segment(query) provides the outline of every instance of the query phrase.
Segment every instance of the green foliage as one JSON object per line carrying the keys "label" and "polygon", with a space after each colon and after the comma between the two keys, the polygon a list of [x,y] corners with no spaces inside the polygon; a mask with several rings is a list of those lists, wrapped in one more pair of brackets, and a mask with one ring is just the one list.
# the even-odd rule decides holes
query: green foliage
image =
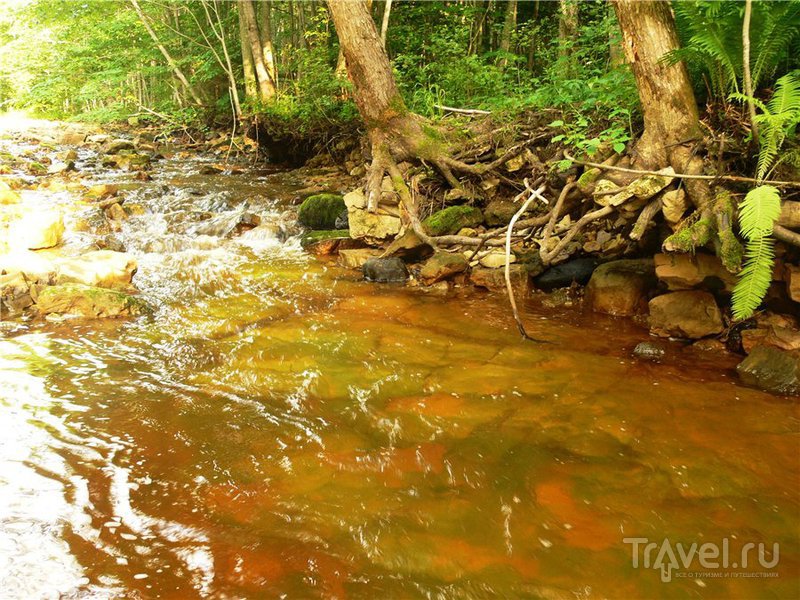
{"label": "green foliage", "polygon": [[745,265],[740,274],[740,278],[734,290],[732,305],[734,318],[738,320],[749,318],[763,301],[772,279],[774,261],[773,240],[771,236],[774,224],[781,212],[780,194],[774,186],[762,185],[750,191],[739,207],[739,222],[741,234],[746,241]]}
{"label": "green foliage", "polygon": [[[744,3],[733,0],[710,1],[706,0],[686,0],[673,3],[679,32],[682,39],[682,48],[669,54],[667,61],[673,64],[684,59],[693,70],[706,77],[710,84],[712,94],[723,99],[733,92],[739,93],[743,73],[742,28]],[[792,56],[792,43],[800,37],[800,0],[788,0],[784,2],[754,2],[750,29],[751,51],[751,71],[754,89],[758,88],[781,68],[797,67],[797,56]],[[703,77],[697,77],[695,81],[701,81]]]}
{"label": "green foliage", "polygon": [[745,101],[753,101],[761,112],[756,117],[756,122],[759,127],[759,155],[757,173],[757,178],[761,180],[767,178],[770,168],[774,166],[780,150],[787,137],[795,132],[797,126],[800,122],[800,71],[783,76],[776,82],[773,96],[766,104],[756,98],[750,98],[741,94],[734,94],[733,97]]}

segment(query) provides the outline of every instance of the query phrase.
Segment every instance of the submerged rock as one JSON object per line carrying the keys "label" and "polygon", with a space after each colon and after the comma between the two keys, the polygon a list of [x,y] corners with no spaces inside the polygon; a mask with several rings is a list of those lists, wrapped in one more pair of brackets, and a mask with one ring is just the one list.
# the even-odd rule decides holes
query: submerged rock
{"label": "submerged rock", "polygon": [[384,283],[396,283],[405,282],[408,278],[408,271],[403,261],[398,258],[369,258],[363,265],[362,269],[365,279],[375,282]]}
{"label": "submerged rock", "polygon": [[545,272],[534,280],[537,287],[542,290],[549,291],[559,288],[571,286],[573,282],[583,285],[587,284],[590,280],[591,276],[598,264],[597,260],[593,258],[578,258],[553,267]]}
{"label": "submerged rock", "polygon": [[664,344],[658,342],[647,341],[637,344],[632,353],[634,357],[645,360],[658,361],[664,357],[666,353],[666,348]]}
{"label": "submerged rock", "polygon": [[57,314],[79,316],[89,318],[123,317],[141,315],[148,311],[147,305],[142,301],[130,295],[120,291],[79,284],[65,284],[45,288],[39,294],[36,305],[38,310],[41,315]]}
{"label": "submerged rock", "polygon": [[327,230],[338,229],[336,223],[342,212],[348,210],[341,195],[324,193],[310,196],[303,201],[298,210],[298,220],[304,226],[316,230]]}
{"label": "submerged rock", "polygon": [[353,269],[360,269],[369,259],[378,257],[380,251],[372,248],[364,248],[360,249],[339,250],[339,264],[343,267]]}
{"label": "submerged rock", "polygon": [[[474,286],[486,289],[492,291],[505,291],[506,287],[505,274],[504,269],[482,268],[474,268],[470,274],[470,280]],[[523,294],[527,289],[528,271],[525,265],[519,264],[510,264],[509,274],[515,294]]]}
{"label": "submerged rock", "polygon": [[471,206],[459,205],[457,206],[451,206],[436,212],[423,221],[423,226],[430,235],[435,236],[456,234],[461,229],[465,227],[475,227],[483,222],[483,215],[480,209]]}
{"label": "submerged rock", "polygon": [[649,292],[657,283],[653,261],[649,258],[639,260],[618,260],[603,264],[597,267],[593,273],[586,290],[587,304],[596,312],[617,316],[630,316],[647,312],[647,297]]}
{"label": "submerged rock", "polygon": [[659,296],[651,300],[649,304],[650,316],[650,329],[652,334],[664,337],[674,337],[696,339],[720,333],[723,329],[723,325],[721,313],[713,297],[710,293],[702,291],[678,291]]}
{"label": "submerged rock", "polygon": [[31,289],[31,285],[22,272],[16,272],[3,275],[0,275],[0,320],[7,317],[16,315],[34,303],[34,296],[37,294]]}
{"label": "submerged rock", "polygon": [[751,352],[737,367],[737,372],[744,383],[775,394],[800,395],[800,352],[790,352],[767,346],[756,346]]}
{"label": "submerged rock", "polygon": [[425,262],[419,273],[420,280],[427,285],[431,285],[437,282],[442,281],[467,270],[469,266],[468,262],[465,256],[458,253],[454,254],[445,252],[437,252]]}

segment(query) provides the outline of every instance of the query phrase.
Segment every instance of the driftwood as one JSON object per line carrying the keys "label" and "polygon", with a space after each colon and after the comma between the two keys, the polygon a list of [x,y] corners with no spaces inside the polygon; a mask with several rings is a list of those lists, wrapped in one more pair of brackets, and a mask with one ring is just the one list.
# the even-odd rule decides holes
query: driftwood
{"label": "driftwood", "polygon": [[445,106],[445,105],[434,104],[433,106],[438,109],[446,112],[450,112],[459,114],[472,115],[489,115],[492,113],[489,111],[477,109],[463,109]]}
{"label": "driftwood", "polygon": [[[545,188],[542,184],[537,190],[531,190],[527,180],[525,180],[526,189],[531,191],[528,198],[514,215],[510,221],[506,231],[505,246],[505,259],[504,274],[506,286],[513,315],[520,333],[524,339],[537,342],[543,342],[531,337],[527,332],[520,316],[517,305],[510,276],[510,261],[512,232],[515,225],[519,218],[527,209],[531,202],[535,199],[539,199],[547,203],[547,200],[541,195]],[[562,193],[563,196],[567,195]]]}

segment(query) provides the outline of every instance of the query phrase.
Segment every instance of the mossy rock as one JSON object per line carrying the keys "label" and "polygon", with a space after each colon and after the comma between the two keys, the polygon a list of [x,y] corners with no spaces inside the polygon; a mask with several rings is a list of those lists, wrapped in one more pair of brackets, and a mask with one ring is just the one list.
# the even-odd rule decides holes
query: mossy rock
{"label": "mossy rock", "polygon": [[467,227],[474,227],[483,223],[483,215],[479,208],[470,206],[461,205],[448,207],[431,215],[431,216],[424,220],[423,225],[425,229],[430,235],[435,236],[456,234],[461,229]]}
{"label": "mossy rock", "polygon": [[316,230],[314,231],[306,232],[301,238],[301,246],[305,248],[317,242],[332,239],[350,239],[347,230]]}
{"label": "mossy rock", "polygon": [[120,291],[80,284],[64,284],[44,288],[39,294],[37,300],[37,309],[41,315],[54,314],[66,314],[89,318],[127,317],[150,313],[151,309],[145,302],[126,293]]}
{"label": "mossy rock", "polygon": [[302,203],[298,211],[298,218],[300,223],[306,227],[315,230],[331,230],[335,229],[336,218],[347,209],[343,199],[339,194],[324,193],[310,196]]}

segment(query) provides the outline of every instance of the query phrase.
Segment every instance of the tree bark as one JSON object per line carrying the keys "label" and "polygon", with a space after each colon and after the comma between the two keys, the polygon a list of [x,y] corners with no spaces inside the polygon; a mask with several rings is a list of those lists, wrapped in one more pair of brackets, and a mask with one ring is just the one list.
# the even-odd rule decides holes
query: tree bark
{"label": "tree bark", "polygon": [[264,102],[269,102],[274,98],[276,90],[273,82],[267,69],[264,58],[264,49],[258,27],[255,11],[252,0],[238,0],[239,9],[244,21],[256,75],[259,93],[259,98]]}
{"label": "tree bark", "polygon": [[272,83],[277,94],[278,78],[277,67],[273,43],[271,13],[271,0],[263,0],[262,4],[261,25],[261,41],[265,67]]}
{"label": "tree bark", "polygon": [[252,52],[247,32],[247,28],[245,22],[243,13],[240,9],[238,12],[239,22],[239,29],[245,89],[245,97],[249,99],[253,99],[257,97],[257,79],[254,67]]}
{"label": "tree bark", "polygon": [[[614,6],[621,30],[623,50],[627,61],[631,66],[635,77],[642,108],[645,130],[635,149],[637,162],[648,169],[671,165],[677,173],[700,174],[703,170],[703,161],[694,153],[694,147],[702,138],[696,101],[686,67],[682,62],[671,65],[661,61],[667,53],[679,48],[674,19],[669,2],[664,0],[614,0]],[[686,181],[686,187],[692,201],[698,208],[706,206],[711,197],[708,184],[701,180]]]}
{"label": "tree bark", "polygon": [[391,11],[392,5],[392,0],[386,0],[384,7],[380,36],[383,47],[386,48],[386,41]]}
{"label": "tree bark", "polygon": [[[517,9],[518,7],[517,0],[509,0],[506,4],[506,9],[503,28],[500,43],[500,50],[504,53],[510,53],[511,49],[511,44],[513,35],[516,29],[517,21]],[[508,62],[507,57],[502,57],[499,63],[499,67],[503,69],[507,66]]]}
{"label": "tree bark", "polygon": [[751,121],[751,128],[753,140],[757,143],[759,138],[758,125],[756,119],[755,104],[753,98],[754,93],[750,66],[750,26],[752,10],[752,0],[746,0],[742,31],[743,47],[743,81],[746,95],[748,96],[747,104]]}
{"label": "tree bark", "polygon": [[179,66],[159,39],[142,10],[137,0],[130,0],[131,4],[136,12],[139,19],[145,28],[158,49],[164,57],[168,65],[181,84],[197,105],[203,105],[204,103],[199,94],[185,76]]}
{"label": "tree bark", "polygon": [[559,5],[559,42],[558,46],[559,52],[559,57],[569,62],[570,57],[572,53],[571,45],[577,35],[578,25],[578,4],[577,0],[560,0]]}

